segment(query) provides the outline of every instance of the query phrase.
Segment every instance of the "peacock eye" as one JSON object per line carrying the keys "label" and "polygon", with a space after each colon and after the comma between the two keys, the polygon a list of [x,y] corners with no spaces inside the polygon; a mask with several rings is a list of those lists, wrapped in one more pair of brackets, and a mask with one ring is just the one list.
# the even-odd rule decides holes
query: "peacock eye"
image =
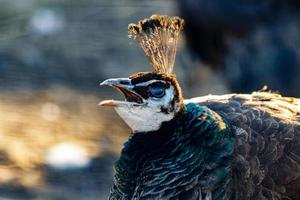
{"label": "peacock eye", "polygon": [[163,87],[159,86],[151,86],[149,89],[151,96],[158,98],[160,98],[164,96],[165,94],[165,89]]}

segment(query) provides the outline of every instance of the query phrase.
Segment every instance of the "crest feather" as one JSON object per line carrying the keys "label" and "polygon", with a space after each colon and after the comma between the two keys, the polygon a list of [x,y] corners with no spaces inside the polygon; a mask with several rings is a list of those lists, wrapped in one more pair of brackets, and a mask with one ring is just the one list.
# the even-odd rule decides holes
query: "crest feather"
{"label": "crest feather", "polygon": [[155,72],[160,73],[165,73],[167,74],[172,73],[175,60],[177,43],[180,31],[183,29],[184,20],[178,17],[170,17],[163,15],[152,15],[151,17],[140,21],[136,24],[129,24],[128,28],[129,36],[138,42],[138,43],[144,51],[152,66]]}

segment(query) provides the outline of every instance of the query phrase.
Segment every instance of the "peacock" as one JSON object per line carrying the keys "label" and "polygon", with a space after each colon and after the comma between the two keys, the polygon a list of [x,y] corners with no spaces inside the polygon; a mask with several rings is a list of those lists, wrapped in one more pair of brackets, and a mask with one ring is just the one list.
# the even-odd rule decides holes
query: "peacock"
{"label": "peacock", "polygon": [[153,68],[153,72],[140,72],[125,78],[114,78],[106,80],[100,84],[111,86],[121,92],[125,96],[125,101],[111,100],[100,101],[99,106],[112,106],[133,131],[129,140],[125,143],[119,159],[115,162],[113,184],[108,200],[230,200],[300,200],[300,100],[296,98],[286,97],[264,90],[246,94],[209,95],[185,100],[176,77],[172,72],[175,60],[176,46],[180,32],[183,28],[184,22],[182,18],[159,15],[152,15],[151,17],[129,25],[129,36],[137,42],[144,51]]}

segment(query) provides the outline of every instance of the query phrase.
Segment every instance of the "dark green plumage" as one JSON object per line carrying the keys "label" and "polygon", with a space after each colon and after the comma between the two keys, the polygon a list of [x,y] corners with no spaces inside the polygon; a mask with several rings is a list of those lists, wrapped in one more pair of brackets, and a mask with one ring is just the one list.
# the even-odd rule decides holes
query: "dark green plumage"
{"label": "dark green plumage", "polygon": [[177,196],[183,199],[193,193],[194,188],[207,187],[214,190],[216,196],[224,196],[226,192],[225,188],[228,187],[231,180],[230,175],[230,164],[232,159],[233,149],[233,141],[229,129],[220,118],[217,114],[205,108],[193,103],[185,105],[185,110],[171,121],[163,124],[160,130],[149,133],[136,133],[125,145],[120,158],[115,165],[115,183],[112,189],[110,199],[172,199]]}

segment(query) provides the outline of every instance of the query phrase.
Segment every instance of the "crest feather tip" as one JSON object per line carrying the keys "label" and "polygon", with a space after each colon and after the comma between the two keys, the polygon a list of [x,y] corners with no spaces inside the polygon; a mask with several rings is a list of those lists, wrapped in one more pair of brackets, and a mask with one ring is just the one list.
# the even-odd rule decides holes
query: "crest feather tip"
{"label": "crest feather tip", "polygon": [[172,73],[175,60],[176,51],[178,38],[180,32],[183,28],[184,24],[184,20],[179,17],[171,17],[164,15],[152,15],[152,17],[141,20],[136,24],[129,24],[128,29],[129,37],[135,39],[144,51],[152,66],[155,72],[160,73]]}

